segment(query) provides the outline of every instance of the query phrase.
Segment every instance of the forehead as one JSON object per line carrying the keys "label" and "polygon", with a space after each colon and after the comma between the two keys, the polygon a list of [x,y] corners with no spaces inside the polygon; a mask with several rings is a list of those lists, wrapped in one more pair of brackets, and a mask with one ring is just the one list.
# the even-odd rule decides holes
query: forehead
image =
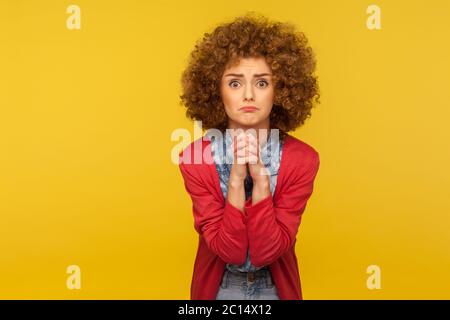
{"label": "forehead", "polygon": [[245,72],[251,72],[260,73],[265,72],[270,73],[270,68],[267,63],[264,57],[259,57],[255,58],[242,58],[237,62],[239,63],[232,65],[234,66],[228,66],[225,71],[232,72],[236,72],[240,71]]}

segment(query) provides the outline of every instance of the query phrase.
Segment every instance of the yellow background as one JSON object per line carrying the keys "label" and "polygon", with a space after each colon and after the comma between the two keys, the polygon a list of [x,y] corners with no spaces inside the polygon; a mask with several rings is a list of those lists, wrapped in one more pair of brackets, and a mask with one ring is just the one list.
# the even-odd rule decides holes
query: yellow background
{"label": "yellow background", "polygon": [[[449,106],[450,90],[449,1],[375,1],[381,9],[381,30],[369,30],[366,26],[368,1],[175,1],[10,1],[0,3],[0,298],[67,299],[188,299],[198,237],[194,230],[190,199],[186,193],[178,167],[171,162],[171,150],[177,143],[169,138],[176,128],[186,128],[193,133],[193,123],[186,119],[178,98],[180,91],[179,78],[196,41],[217,24],[252,10],[277,20],[293,22],[306,33],[316,53],[322,100],[305,125],[292,134],[313,146],[321,155],[321,165],[314,191],[304,215],[296,247],[304,299],[450,299],[450,151]],[[66,288],[66,267],[73,264],[81,267],[81,291]],[[72,3],[81,7],[81,30],[66,29],[67,8]],[[373,264],[381,267],[381,290],[368,290],[366,268]]]}

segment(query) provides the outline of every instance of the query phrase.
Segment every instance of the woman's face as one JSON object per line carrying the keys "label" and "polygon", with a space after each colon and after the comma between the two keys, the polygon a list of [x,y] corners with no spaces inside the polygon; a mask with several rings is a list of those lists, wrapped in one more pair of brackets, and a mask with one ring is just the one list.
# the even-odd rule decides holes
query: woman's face
{"label": "woman's face", "polygon": [[238,65],[226,68],[222,76],[220,90],[222,99],[228,119],[228,128],[241,128],[245,129],[252,128],[258,129],[263,128],[269,129],[269,117],[273,105],[274,93],[274,89],[272,81],[272,73],[270,68],[262,56],[257,58],[242,58]]}

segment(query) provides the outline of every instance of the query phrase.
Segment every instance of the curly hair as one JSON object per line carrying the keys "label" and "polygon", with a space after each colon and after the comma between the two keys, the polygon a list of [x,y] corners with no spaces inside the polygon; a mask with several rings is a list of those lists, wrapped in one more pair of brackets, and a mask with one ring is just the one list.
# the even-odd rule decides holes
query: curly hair
{"label": "curly hair", "polygon": [[234,21],[220,25],[211,33],[205,33],[203,39],[196,44],[191,54],[187,68],[183,71],[181,79],[182,88],[181,103],[187,108],[186,115],[189,119],[202,121],[202,126],[206,129],[215,128],[222,131],[226,129],[228,120],[220,94],[220,83],[223,73],[228,66],[238,64],[240,58],[257,57],[264,57],[273,72],[274,90],[274,101],[270,116],[270,127],[279,129],[283,137],[288,132],[295,129],[303,124],[305,120],[311,116],[311,110],[315,103],[319,102],[320,97],[317,78],[314,74],[316,62],[313,52],[304,33],[295,30],[295,26],[289,23],[271,22],[266,18],[249,13],[244,16],[236,18]]}

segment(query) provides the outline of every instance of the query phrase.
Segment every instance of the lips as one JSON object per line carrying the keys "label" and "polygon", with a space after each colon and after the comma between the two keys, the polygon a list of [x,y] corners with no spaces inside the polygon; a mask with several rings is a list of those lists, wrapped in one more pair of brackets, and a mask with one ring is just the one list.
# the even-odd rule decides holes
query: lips
{"label": "lips", "polygon": [[246,112],[253,112],[258,110],[259,109],[255,106],[243,106],[245,107],[241,107],[239,110]]}

